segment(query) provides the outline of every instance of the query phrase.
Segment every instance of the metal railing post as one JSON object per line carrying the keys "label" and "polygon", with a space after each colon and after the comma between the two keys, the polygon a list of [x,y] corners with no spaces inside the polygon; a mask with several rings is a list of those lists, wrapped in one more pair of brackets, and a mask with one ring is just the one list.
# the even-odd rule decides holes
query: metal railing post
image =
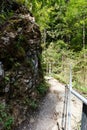
{"label": "metal railing post", "polygon": [[72,88],[72,66],[70,66],[70,81],[68,86],[67,87],[68,91],[67,96],[67,102],[66,111],[67,109],[66,114],[66,124],[65,122],[66,126],[64,130],[71,130],[71,94],[72,94],[77,97],[77,98],[83,102],[83,108],[82,115],[81,126],[81,130],[87,130],[87,98],[84,97],[74,90]]}
{"label": "metal railing post", "polygon": [[70,81],[69,86],[68,99],[68,130],[71,130],[71,96],[72,84],[72,66],[70,64]]}
{"label": "metal railing post", "polygon": [[81,128],[81,130],[87,130],[87,106],[84,102],[83,104],[83,108],[82,115]]}

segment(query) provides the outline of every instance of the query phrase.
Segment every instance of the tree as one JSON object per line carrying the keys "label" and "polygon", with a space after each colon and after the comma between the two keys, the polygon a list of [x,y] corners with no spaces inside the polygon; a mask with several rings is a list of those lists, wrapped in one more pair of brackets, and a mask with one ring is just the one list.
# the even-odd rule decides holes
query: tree
{"label": "tree", "polygon": [[87,7],[87,1],[83,0],[78,0],[76,1],[72,0],[68,3],[66,15],[66,20],[68,24],[69,29],[70,27],[71,32],[70,39],[71,43],[70,44],[70,48],[74,49],[76,51],[80,51],[83,47],[83,37],[85,37],[84,40],[86,40],[87,36],[87,34],[82,34],[86,32],[86,28],[85,29],[84,27],[84,23],[85,23],[85,28],[86,26],[87,26],[87,19],[86,15],[87,17],[86,11],[87,13],[86,5]]}

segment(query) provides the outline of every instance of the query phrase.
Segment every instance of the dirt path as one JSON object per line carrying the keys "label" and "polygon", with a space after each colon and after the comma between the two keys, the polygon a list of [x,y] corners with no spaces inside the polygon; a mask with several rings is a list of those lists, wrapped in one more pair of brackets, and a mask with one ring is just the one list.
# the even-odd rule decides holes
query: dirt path
{"label": "dirt path", "polygon": [[[36,114],[32,115],[29,121],[29,123],[25,123],[21,126],[20,130],[63,130],[61,129],[62,125],[61,127],[62,122],[62,118],[64,103],[64,99],[65,93],[64,95],[65,89],[64,85],[61,84],[56,80],[51,77],[50,77],[46,79],[48,80],[48,81],[51,87],[50,86],[50,90],[49,92],[46,96],[41,103],[39,107],[40,107],[40,109],[39,113],[34,113]],[[81,117],[82,105],[81,103],[76,97],[72,96],[72,101],[71,105],[72,109],[72,129],[70,130],[77,130],[78,126],[77,126],[80,121],[81,121]]]}

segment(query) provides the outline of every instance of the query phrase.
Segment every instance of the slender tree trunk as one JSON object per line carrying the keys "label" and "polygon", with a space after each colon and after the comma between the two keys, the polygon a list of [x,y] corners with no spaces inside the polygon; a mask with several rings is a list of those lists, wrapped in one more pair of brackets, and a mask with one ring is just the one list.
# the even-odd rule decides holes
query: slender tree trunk
{"label": "slender tree trunk", "polygon": [[83,49],[85,49],[85,23],[83,23]]}
{"label": "slender tree trunk", "polygon": [[[85,22],[83,22],[83,45],[84,57],[84,63],[85,61],[85,57],[86,59],[85,54]],[[86,73],[85,65],[83,68],[83,76],[84,74],[83,79],[84,84],[85,86],[86,77],[85,73],[86,75],[85,71]]]}
{"label": "slender tree trunk", "polygon": [[46,29],[44,29],[44,34],[43,39],[45,45],[46,42]]}
{"label": "slender tree trunk", "polygon": [[[83,22],[83,49],[86,49],[85,48],[85,22]],[[86,76],[85,78],[85,67],[84,65],[83,72],[84,73],[83,76],[84,74],[83,80],[85,85]],[[85,61],[85,51],[84,53],[84,63]],[[83,50],[83,51],[84,51],[85,50]]]}

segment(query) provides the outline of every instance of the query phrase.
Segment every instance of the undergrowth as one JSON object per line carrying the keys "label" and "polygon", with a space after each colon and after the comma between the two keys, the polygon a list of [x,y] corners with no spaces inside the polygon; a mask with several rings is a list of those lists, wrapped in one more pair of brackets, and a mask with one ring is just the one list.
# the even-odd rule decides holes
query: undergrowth
{"label": "undergrowth", "polygon": [[9,114],[8,113],[7,109],[8,110],[7,106],[6,108],[5,105],[1,104],[0,105],[0,123],[2,127],[3,130],[11,130],[14,120],[12,116]]}
{"label": "undergrowth", "polygon": [[46,94],[47,91],[49,86],[46,82],[43,82],[39,84],[36,88],[39,94],[43,96],[45,94]]}

